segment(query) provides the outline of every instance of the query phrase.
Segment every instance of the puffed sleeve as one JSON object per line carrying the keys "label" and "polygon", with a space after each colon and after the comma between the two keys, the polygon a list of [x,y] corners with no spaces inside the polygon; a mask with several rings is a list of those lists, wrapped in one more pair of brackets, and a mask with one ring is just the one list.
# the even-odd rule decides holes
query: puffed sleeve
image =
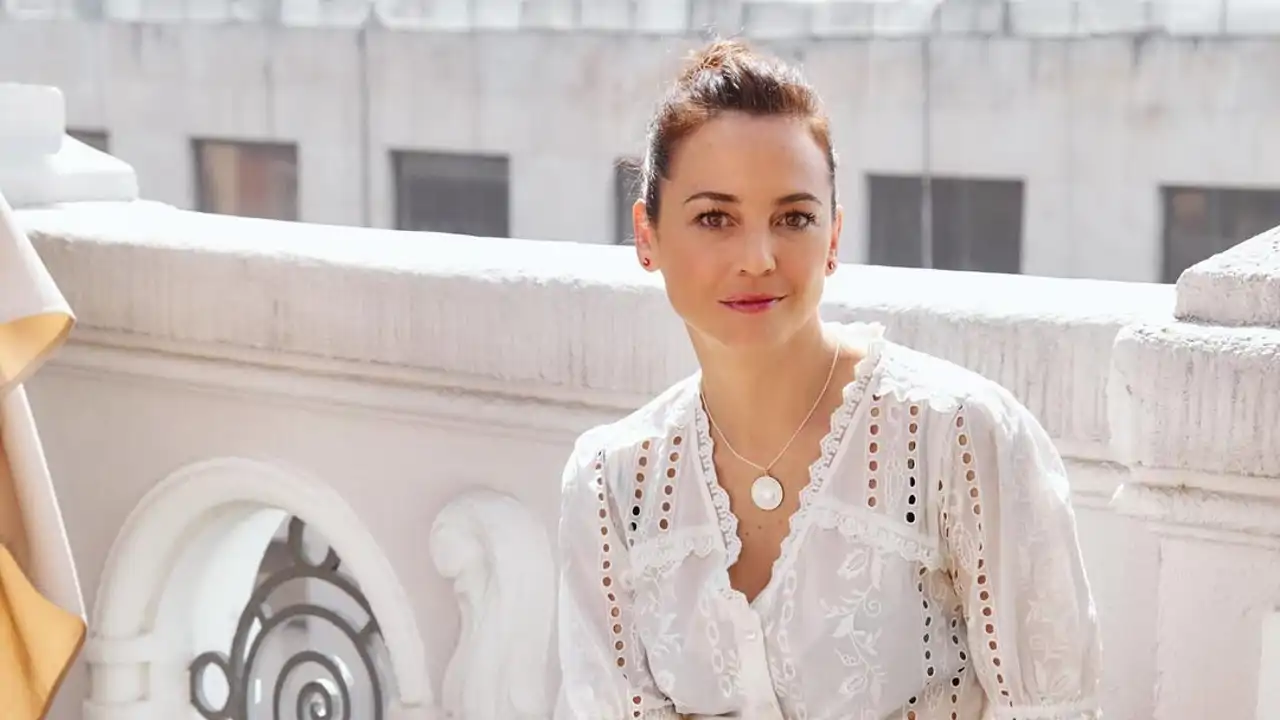
{"label": "puffed sleeve", "polygon": [[949,569],[967,621],[972,666],[994,710],[994,720],[1099,720],[1102,716],[1097,703],[1101,646],[1095,608],[1082,561],[1064,464],[1044,429],[1029,411],[1002,389],[992,389],[986,397],[969,397],[952,418],[944,454],[942,526]]}
{"label": "puffed sleeve", "polygon": [[606,477],[605,459],[603,453],[582,453],[582,441],[564,470],[559,536],[560,570],[558,633],[562,683],[556,706],[556,720],[673,720],[679,717],[652,680],[641,644],[633,631],[634,604],[626,583],[628,568],[628,550]]}

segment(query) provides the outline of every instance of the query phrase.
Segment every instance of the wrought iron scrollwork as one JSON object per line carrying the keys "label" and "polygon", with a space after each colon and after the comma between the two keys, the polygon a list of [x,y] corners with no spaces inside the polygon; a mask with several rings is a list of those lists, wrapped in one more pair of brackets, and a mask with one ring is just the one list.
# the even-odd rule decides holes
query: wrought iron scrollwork
{"label": "wrought iron scrollwork", "polygon": [[[380,675],[379,652],[383,649],[381,633],[368,602],[355,583],[339,571],[340,559],[330,547],[321,562],[310,562],[304,541],[305,524],[297,518],[290,518],[288,530],[288,566],[269,575],[254,590],[239,619],[229,654],[215,651],[200,654],[189,667],[191,703],[205,720],[383,720],[385,714],[384,678]],[[305,647],[288,651],[277,670],[264,663],[264,647],[273,639],[301,626]],[[299,584],[332,596],[341,603],[294,602],[275,609],[271,601],[278,591]],[[311,646],[314,630],[325,628],[327,636],[345,639],[346,654],[327,653]],[[211,701],[206,687],[219,681],[226,685],[224,702]],[[357,607],[364,618],[352,618],[326,604],[345,604]],[[358,684],[351,670],[361,671],[365,685]]]}

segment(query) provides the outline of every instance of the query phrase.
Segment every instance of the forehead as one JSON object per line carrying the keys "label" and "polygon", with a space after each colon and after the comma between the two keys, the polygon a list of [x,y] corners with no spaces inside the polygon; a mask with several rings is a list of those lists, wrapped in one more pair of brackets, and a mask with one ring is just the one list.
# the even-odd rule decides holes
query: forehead
{"label": "forehead", "polygon": [[775,195],[806,191],[818,194],[829,185],[829,171],[825,154],[803,119],[788,117],[755,117],[737,113],[720,115],[707,122],[685,138],[676,149],[666,178],[673,187],[728,192],[747,198],[756,192],[769,195],[770,202]]}

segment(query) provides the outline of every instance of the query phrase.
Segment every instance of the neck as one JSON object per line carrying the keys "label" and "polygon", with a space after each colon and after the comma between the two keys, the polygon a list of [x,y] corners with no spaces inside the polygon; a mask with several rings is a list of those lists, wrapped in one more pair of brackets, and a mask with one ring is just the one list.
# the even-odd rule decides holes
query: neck
{"label": "neck", "polygon": [[702,389],[706,404],[718,427],[737,443],[771,446],[778,435],[790,435],[823,393],[823,384],[828,384],[826,396],[843,386],[841,362],[831,376],[838,340],[825,334],[817,317],[782,345],[768,348],[732,349],[695,337],[693,344],[702,369]]}

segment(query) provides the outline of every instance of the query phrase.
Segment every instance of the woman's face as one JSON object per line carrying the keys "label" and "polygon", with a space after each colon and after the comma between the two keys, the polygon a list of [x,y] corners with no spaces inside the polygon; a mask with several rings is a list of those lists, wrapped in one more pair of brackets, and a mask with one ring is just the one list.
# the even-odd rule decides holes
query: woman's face
{"label": "woman's face", "polygon": [[697,335],[728,347],[772,346],[786,342],[795,332],[816,319],[825,278],[834,270],[842,215],[831,208],[832,188],[825,154],[802,120],[783,117],[754,117],[733,112],[710,121],[677,144],[666,179],[660,179],[660,211],[655,224],[649,223],[642,200],[633,209],[639,259],[647,269],[662,272],[671,305]]}

